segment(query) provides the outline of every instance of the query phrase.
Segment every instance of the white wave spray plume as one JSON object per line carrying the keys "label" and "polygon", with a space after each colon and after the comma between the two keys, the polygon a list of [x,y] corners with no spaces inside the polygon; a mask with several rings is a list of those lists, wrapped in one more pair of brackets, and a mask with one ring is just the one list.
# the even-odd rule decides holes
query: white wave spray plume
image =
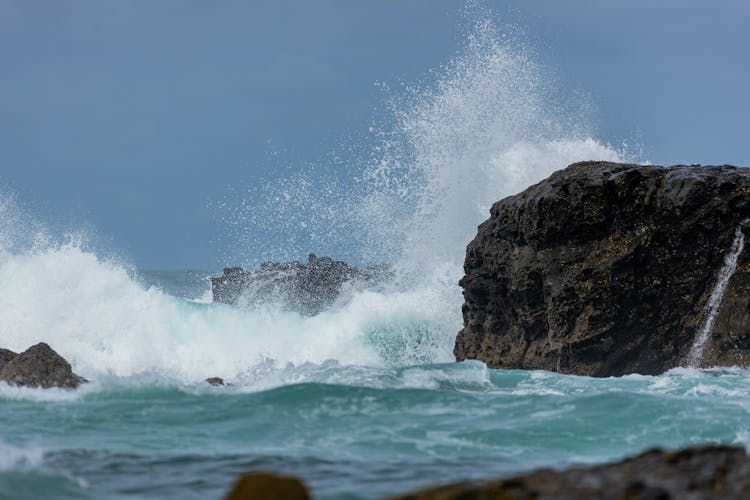
{"label": "white wave spray plume", "polygon": [[365,248],[375,248],[384,256],[395,257],[403,273],[414,279],[433,277],[435,272],[448,266],[461,269],[466,245],[475,234],[476,225],[487,218],[490,205],[503,197],[516,193],[573,162],[583,160],[620,160],[620,153],[587,136],[584,105],[566,109],[556,97],[551,78],[536,62],[519,37],[503,34],[486,14],[477,19],[458,56],[435,73],[436,81],[425,85],[407,87],[406,93],[392,99],[393,129],[381,131],[380,157],[364,172],[365,185],[361,224],[367,228],[371,243]]}
{"label": "white wave spray plume", "polygon": [[[253,215],[237,219],[240,224],[251,222],[244,234],[258,234],[252,222],[274,226],[279,217],[295,214],[294,224],[279,228],[343,239],[342,233],[358,241],[360,258],[394,265],[394,284],[381,291],[353,291],[324,313],[310,318],[268,308],[244,309],[218,304],[196,304],[142,285],[125,265],[100,257],[73,238],[60,244],[17,242],[18,224],[0,226],[0,346],[18,350],[44,340],[70,360],[79,374],[96,379],[150,375],[191,384],[211,375],[242,380],[254,388],[300,380],[331,359],[338,365],[393,366],[453,361],[452,344],[461,325],[461,294],[458,285],[465,248],[492,202],[522,189],[557,169],[579,160],[619,160],[618,152],[588,136],[578,112],[568,112],[554,100],[551,82],[528,51],[500,33],[488,17],[479,19],[455,59],[433,73],[433,81],[412,87],[390,100],[391,121],[375,129],[381,141],[351,181],[319,182],[315,179],[304,179],[302,194],[286,181],[269,189],[264,200],[243,205]],[[305,219],[311,211],[321,215]]]}

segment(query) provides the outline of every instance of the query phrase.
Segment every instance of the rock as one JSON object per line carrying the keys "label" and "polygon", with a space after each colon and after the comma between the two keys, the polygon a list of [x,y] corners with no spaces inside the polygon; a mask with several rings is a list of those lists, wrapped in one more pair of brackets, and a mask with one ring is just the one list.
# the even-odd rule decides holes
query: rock
{"label": "rock", "polygon": [[505,499],[531,500],[560,499],[564,500],[593,499],[654,499],[687,498],[695,500],[725,498],[750,498],[750,461],[743,447],[709,446],[673,452],[653,450],[613,464],[568,469],[562,471],[540,470],[516,477],[477,484],[466,483],[429,488],[396,498],[400,500],[438,500]]}
{"label": "rock", "polygon": [[10,361],[15,358],[18,354],[12,351],[6,349],[0,348],[0,370]]}
{"label": "rock", "polygon": [[225,268],[222,275],[211,279],[214,301],[230,304],[256,305],[270,303],[310,316],[318,314],[331,306],[339,296],[345,283],[355,282],[373,285],[381,281],[388,273],[386,266],[358,267],[350,266],[346,262],[334,260],[328,257],[318,257],[314,254],[310,254],[305,264],[296,261],[284,263],[265,262],[252,272],[238,267]]}
{"label": "rock", "polygon": [[224,386],[225,384],[223,379],[219,377],[210,377],[205,380],[209,385],[214,386]]}
{"label": "rock", "polygon": [[48,388],[52,387],[71,388],[77,387],[86,380],[72,372],[71,365],[44,342],[33,346],[6,363],[0,370],[0,380],[12,385],[34,387]]}
{"label": "rock", "polygon": [[[479,226],[476,238],[468,245],[462,281],[464,327],[457,336],[454,352],[457,359],[480,359],[493,368],[549,370],[591,376],[617,376],[628,373],[657,374],[684,363],[706,315],[706,306],[738,228],[745,231],[750,221],[750,174],[747,169],[732,167],[642,166],[600,162],[583,162],[568,167],[520,193],[493,204],[489,219]],[[750,356],[750,251],[740,253],[736,271],[731,277],[700,365],[747,365]]]}
{"label": "rock", "polygon": [[226,500],[261,500],[274,499],[297,500],[306,500],[310,498],[308,491],[302,482],[295,478],[266,473],[246,473],[238,478],[229,494],[226,496]]}

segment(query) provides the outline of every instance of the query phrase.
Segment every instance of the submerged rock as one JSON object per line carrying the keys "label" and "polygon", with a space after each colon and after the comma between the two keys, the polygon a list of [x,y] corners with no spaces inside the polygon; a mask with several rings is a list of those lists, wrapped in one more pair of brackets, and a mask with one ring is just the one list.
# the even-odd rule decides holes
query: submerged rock
{"label": "submerged rock", "polygon": [[19,354],[5,364],[0,370],[0,380],[12,385],[32,387],[51,388],[49,387],[75,388],[87,380],[73,373],[70,364],[45,343],[40,343]]}
{"label": "submerged rock", "polygon": [[310,497],[306,488],[302,482],[296,478],[261,472],[244,474],[238,478],[229,494],[226,496],[226,500],[261,500],[274,499],[297,500],[308,500]]}
{"label": "submerged rock", "polygon": [[[457,337],[454,352],[458,360],[478,358],[494,368],[542,369],[592,376],[616,376],[628,373],[657,374],[685,363],[698,332],[707,321],[707,304],[738,232],[747,230],[750,218],[750,171],[735,167],[644,166],[599,162],[573,164],[519,194],[493,204],[490,219],[479,226],[476,238],[468,245],[462,281],[464,327]],[[750,360],[750,251],[737,254],[737,265],[716,312],[704,353],[697,365],[746,365]]]}
{"label": "submerged rock", "polygon": [[284,263],[265,262],[252,272],[239,267],[225,268],[221,276],[211,278],[214,301],[230,304],[240,304],[254,305],[270,303],[310,316],[318,314],[332,305],[339,296],[345,283],[359,283],[371,286],[383,280],[388,274],[386,266],[358,267],[350,266],[346,262],[334,260],[328,257],[318,257],[314,254],[310,254],[305,264],[296,261]]}
{"label": "submerged rock", "polygon": [[670,452],[655,450],[641,454],[617,463],[558,471],[540,470],[516,477],[477,484],[464,483],[430,488],[396,498],[400,500],[415,500],[528,499],[653,499],[688,498],[697,500],[723,498],[748,498],[750,494],[750,461],[745,450],[739,447],[709,446]]}

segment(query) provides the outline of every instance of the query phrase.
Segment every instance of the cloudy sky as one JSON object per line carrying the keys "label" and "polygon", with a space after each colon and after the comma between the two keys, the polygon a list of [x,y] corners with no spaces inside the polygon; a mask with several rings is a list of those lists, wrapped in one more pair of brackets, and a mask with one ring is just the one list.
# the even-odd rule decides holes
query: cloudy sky
{"label": "cloudy sky", "polygon": [[[450,60],[465,32],[464,2],[427,0],[355,2],[322,0],[318,1],[51,1],[0,0],[0,187],[15,193],[28,210],[52,226],[84,228],[128,260],[146,268],[217,268],[224,264],[222,219],[211,204],[235,189],[321,159],[348,141],[367,141],[367,129],[384,100],[377,81],[393,86],[428,78],[428,71]],[[539,60],[554,74],[557,84],[585,95],[593,107],[592,126],[601,140],[615,144],[639,138],[646,159],[659,164],[689,163],[750,165],[749,99],[750,1],[653,0],[608,1],[591,0],[487,1],[497,23],[518,26]]]}

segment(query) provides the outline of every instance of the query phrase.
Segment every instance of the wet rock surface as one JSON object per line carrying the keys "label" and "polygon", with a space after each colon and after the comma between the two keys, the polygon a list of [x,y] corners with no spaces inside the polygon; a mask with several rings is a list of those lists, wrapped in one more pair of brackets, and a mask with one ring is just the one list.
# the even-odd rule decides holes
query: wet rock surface
{"label": "wet rock surface", "polygon": [[[40,343],[31,347],[22,353],[15,356],[0,368],[0,380],[12,385],[39,388],[49,388],[53,387],[66,388],[74,388],[87,381],[72,372],[71,365],[45,343]],[[7,353],[12,351],[2,350]]]}
{"label": "wet rock surface", "polygon": [[449,500],[498,499],[537,500],[552,499],[653,499],[729,499],[750,497],[750,461],[744,448],[719,446],[713,447],[709,446],[673,452],[653,450],[617,463],[583,468],[573,468],[560,471],[540,470],[516,477],[477,484],[458,484],[429,488],[399,497],[398,500],[423,500],[434,499]]}
{"label": "wet rock surface", "polygon": [[250,271],[239,267],[225,268],[222,275],[211,279],[214,301],[230,304],[256,305],[269,303],[310,316],[318,314],[331,306],[339,297],[346,284],[370,286],[375,286],[388,275],[388,269],[384,266],[360,267],[351,266],[345,262],[310,254],[306,263],[301,263],[296,261],[283,263],[265,262],[256,269]]}
{"label": "wet rock surface", "polygon": [[228,500],[268,500],[272,499],[297,500],[308,500],[310,497],[306,488],[302,482],[296,478],[261,472],[244,474],[238,478],[229,494],[225,498]]}
{"label": "wet rock surface", "polygon": [[[464,327],[457,337],[454,352],[458,360],[479,358],[493,368],[542,369],[591,376],[616,376],[628,373],[657,374],[684,363],[705,316],[706,305],[738,227],[746,232],[750,215],[750,174],[747,169],[729,166],[713,167],[682,166],[668,167],[630,165],[601,162],[585,162],[572,165],[519,194],[494,203],[489,219],[479,226],[477,236],[467,247],[462,284],[465,301],[463,308]],[[736,270],[730,279],[700,365],[747,365],[750,359],[750,250],[740,253]]]}

